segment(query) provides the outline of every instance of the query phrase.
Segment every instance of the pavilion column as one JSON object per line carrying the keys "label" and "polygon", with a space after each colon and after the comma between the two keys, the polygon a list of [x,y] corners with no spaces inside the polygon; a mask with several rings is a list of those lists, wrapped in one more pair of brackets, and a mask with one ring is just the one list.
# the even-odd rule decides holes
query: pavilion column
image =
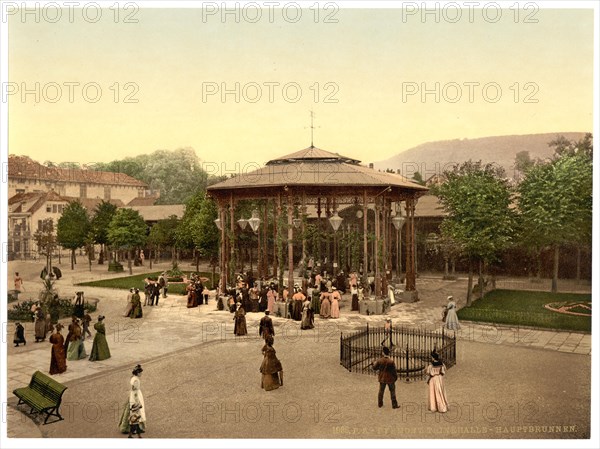
{"label": "pavilion column", "polygon": [[[236,263],[235,254],[235,241],[236,243],[235,234],[235,202],[233,198],[233,193],[230,196],[230,244],[230,259],[229,263],[230,267],[229,278],[230,282],[233,282],[235,278],[235,261]],[[232,286],[236,286],[233,283]]]}
{"label": "pavilion column", "polygon": [[368,275],[368,211],[367,194],[366,189],[363,193],[363,275],[366,282]]}
{"label": "pavilion column", "polygon": [[262,254],[262,263],[261,267],[262,271],[262,276],[268,277],[268,242],[267,234],[268,228],[268,204],[269,200],[267,199],[265,202],[263,212],[263,218],[262,233],[263,237],[262,239],[263,243]]}
{"label": "pavilion column", "polygon": [[294,284],[293,261],[293,197],[290,195],[288,195],[287,202],[287,215],[288,233],[287,238],[288,242],[288,292],[293,292],[292,288]]}
{"label": "pavilion column", "polygon": [[221,233],[220,244],[220,255],[219,262],[220,278],[221,294],[224,294],[227,284],[226,254],[226,233],[225,235],[226,224],[225,220],[226,216],[225,212],[225,208],[221,202],[219,202],[219,218],[221,226],[220,233]]}
{"label": "pavilion column", "polygon": [[304,262],[304,266],[306,267],[308,261],[307,258],[306,247],[305,226],[305,222],[307,210],[306,203],[306,194],[303,192],[301,212],[302,214],[301,219],[302,247],[302,259]]}
{"label": "pavilion column", "polygon": [[278,273],[277,255],[277,251],[278,243],[277,245],[278,229],[278,217],[281,209],[277,207],[276,201],[274,201],[273,206],[273,218],[274,216],[273,225],[273,277],[277,279]]}
{"label": "pavilion column", "polygon": [[381,208],[376,199],[375,210],[375,250],[374,254],[375,260],[375,294],[378,299],[382,293],[382,288],[380,272],[381,267],[380,266],[379,241],[380,243],[381,235],[380,221]]}
{"label": "pavilion column", "polygon": [[418,295],[416,289],[416,276],[415,257],[414,253],[415,249],[415,234],[414,223],[415,201],[414,197],[406,200],[406,238],[407,242],[406,249],[406,279],[405,290],[408,294],[411,301],[418,301]]}

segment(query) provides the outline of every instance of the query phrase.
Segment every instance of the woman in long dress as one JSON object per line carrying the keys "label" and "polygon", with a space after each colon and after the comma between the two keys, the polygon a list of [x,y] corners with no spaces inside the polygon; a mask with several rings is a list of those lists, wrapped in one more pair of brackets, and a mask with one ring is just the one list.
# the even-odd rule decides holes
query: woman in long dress
{"label": "woman in long dress", "polygon": [[105,325],[103,321],[105,317],[101,315],[98,318],[98,322],[94,326],[96,333],[94,337],[93,344],[89,360],[92,361],[99,361],[107,359],[111,357],[110,351],[108,345],[105,334],[106,332]]}
{"label": "woman in long dress", "polygon": [[311,306],[311,302],[307,298],[303,304],[302,312],[301,329],[310,329],[314,328],[314,318],[313,311]]}
{"label": "woman in long dress", "polygon": [[270,286],[267,292],[267,309],[265,310],[268,310],[270,314],[273,314],[275,309],[275,302],[277,299],[277,292],[273,286]]}
{"label": "woman in long dress", "polygon": [[456,304],[454,301],[452,296],[448,296],[448,302],[446,307],[447,311],[447,314],[445,323],[445,327],[450,330],[459,330],[461,327],[457,317],[456,308]]}
{"label": "woman in long dress", "polygon": [[236,311],[234,315],[234,335],[240,336],[247,335],[247,330],[245,314],[245,310],[239,301],[236,306]]}
{"label": "woman in long dress", "polygon": [[262,353],[264,357],[259,371],[262,373],[261,388],[267,391],[270,391],[278,388],[283,385],[283,371],[281,363],[277,358],[275,349],[273,347],[274,338],[270,335],[268,335],[265,340],[265,344],[262,349]]}
{"label": "woman in long dress", "polygon": [[75,319],[69,327],[69,342],[67,352],[67,360],[71,361],[83,359],[87,357],[82,337],[82,330],[78,319]]}
{"label": "woman in long dress", "polygon": [[426,369],[428,388],[428,409],[433,412],[437,412],[444,413],[448,411],[448,402],[445,389],[443,377],[446,371],[446,367],[440,359],[439,355],[435,351],[431,353],[431,362]]}
{"label": "woman in long dress", "polygon": [[299,287],[299,286],[294,287],[295,292],[292,298],[293,302],[292,315],[292,319],[296,321],[301,321],[302,319],[303,303],[306,298]]}
{"label": "woman in long dress", "polygon": [[65,372],[67,368],[66,359],[66,355],[64,349],[64,338],[60,332],[63,327],[62,324],[58,323],[55,328],[56,332],[50,336],[49,341],[52,345],[51,354],[51,359],[50,370],[49,372],[51,375],[58,374]]}
{"label": "woman in long dress", "polygon": [[124,405],[119,426],[120,431],[125,434],[129,433],[130,429],[129,416],[132,408],[135,404],[139,404],[141,407],[139,411],[141,416],[139,420],[139,430],[143,433],[146,429],[146,419],[144,398],[141,389],[141,385],[140,378],[143,371],[142,367],[138,363],[132,372],[132,377],[130,380],[130,390],[128,400]]}
{"label": "woman in long dress", "polygon": [[187,299],[187,308],[191,308],[198,307],[198,303],[196,293],[195,285],[193,281],[191,281],[186,288],[188,294]]}
{"label": "woman in long dress", "polygon": [[323,318],[330,318],[331,316],[331,310],[330,293],[326,291],[325,291],[321,293],[320,313],[320,317]]}
{"label": "woman in long dress", "polygon": [[331,306],[331,317],[332,319],[336,319],[340,317],[340,313],[339,302],[341,300],[341,296],[339,292],[336,287],[332,287],[332,292],[330,296]]}
{"label": "woman in long dress", "polygon": [[132,298],[134,293],[134,288],[130,288],[129,292],[127,296],[127,304],[126,308],[124,312],[124,317],[129,317],[130,314],[133,308]]}
{"label": "woman in long dress", "polygon": [[143,316],[141,298],[139,294],[139,289],[136,288],[133,295],[131,300],[132,304],[132,309],[129,315],[130,317],[135,319],[144,317]]}
{"label": "woman in long dress", "polygon": [[38,304],[35,311],[35,324],[34,328],[35,330],[35,338],[36,342],[44,341],[46,338],[47,329],[47,325],[44,313],[42,309]]}

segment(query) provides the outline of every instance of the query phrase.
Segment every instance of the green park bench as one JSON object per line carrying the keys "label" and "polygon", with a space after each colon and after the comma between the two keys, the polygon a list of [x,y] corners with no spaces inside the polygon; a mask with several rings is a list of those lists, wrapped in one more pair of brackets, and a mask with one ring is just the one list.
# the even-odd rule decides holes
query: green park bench
{"label": "green park bench", "polygon": [[32,377],[29,386],[16,389],[12,392],[20,399],[17,405],[24,403],[30,406],[30,414],[35,413],[44,413],[47,415],[43,424],[47,424],[50,416],[55,416],[59,419],[50,422],[56,422],[64,419],[59,412],[63,393],[67,388],[50,377],[37,370]]}

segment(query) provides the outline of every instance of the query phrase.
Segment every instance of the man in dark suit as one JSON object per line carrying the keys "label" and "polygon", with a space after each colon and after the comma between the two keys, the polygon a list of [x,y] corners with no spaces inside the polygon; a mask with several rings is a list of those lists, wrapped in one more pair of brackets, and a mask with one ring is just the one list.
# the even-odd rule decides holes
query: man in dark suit
{"label": "man in dark suit", "polygon": [[395,383],[398,377],[396,367],[394,361],[389,357],[390,353],[390,349],[387,347],[383,347],[383,357],[377,360],[373,366],[374,370],[379,371],[378,378],[380,385],[378,396],[378,406],[383,408],[383,398],[386,385],[387,385],[390,391],[391,399],[393,408],[399,408],[396,397],[395,390]]}
{"label": "man in dark suit", "polygon": [[267,336],[274,336],[274,329],[273,325],[272,320],[269,315],[269,310],[265,310],[265,316],[260,320],[259,327],[259,334],[262,338],[266,340]]}

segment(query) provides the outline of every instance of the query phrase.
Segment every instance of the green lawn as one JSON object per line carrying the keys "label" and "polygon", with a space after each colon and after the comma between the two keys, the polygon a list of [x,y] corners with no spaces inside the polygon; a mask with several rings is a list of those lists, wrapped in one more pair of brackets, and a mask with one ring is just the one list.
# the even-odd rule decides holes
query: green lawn
{"label": "green lawn", "polygon": [[471,307],[464,307],[458,311],[459,319],[504,324],[529,326],[546,328],[591,332],[591,317],[568,315],[550,311],[544,308],[545,303],[568,303],[579,302],[584,303],[591,302],[591,294],[555,293],[506,290],[495,290],[485,295],[482,299],[474,301]]}
{"label": "green lawn", "polygon": [[[104,280],[75,284],[79,286],[84,286],[112,288],[128,290],[132,287],[143,290],[144,286],[144,279],[148,277],[157,277],[161,274],[161,270],[156,272],[143,274]],[[185,289],[186,285],[182,283],[176,284],[171,282],[168,287],[169,293],[178,294],[185,294]],[[201,272],[199,276],[211,279],[211,273]],[[215,283],[218,283],[219,279],[218,274],[215,274]],[[207,286],[212,289],[211,281],[208,281]],[[185,272],[188,276],[191,272]]]}

